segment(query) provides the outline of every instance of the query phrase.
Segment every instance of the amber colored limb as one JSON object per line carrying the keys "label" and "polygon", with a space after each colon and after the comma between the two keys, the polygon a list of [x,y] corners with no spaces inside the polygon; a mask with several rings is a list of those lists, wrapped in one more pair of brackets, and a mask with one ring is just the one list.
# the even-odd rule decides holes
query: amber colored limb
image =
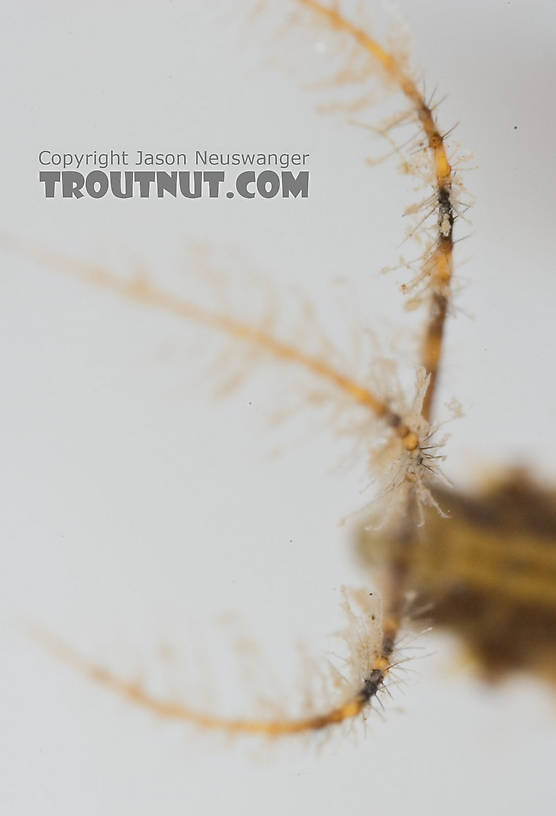
{"label": "amber colored limb", "polygon": [[[349,700],[323,714],[297,719],[256,720],[250,719],[227,719],[203,713],[177,703],[163,701],[153,697],[136,684],[127,682],[83,659],[67,646],[47,636],[49,649],[93,680],[159,716],[184,720],[201,727],[230,733],[281,736],[319,730],[357,717],[382,686],[388,671],[405,609],[407,592],[410,586],[411,552],[417,541],[415,518],[416,500],[414,491],[410,491],[406,511],[392,543],[395,552],[389,572],[381,652],[360,690]],[[438,201],[438,242],[428,263],[434,291],[431,314],[425,334],[423,361],[431,379],[424,405],[424,417],[430,419],[432,401],[436,390],[448,301],[438,290],[447,291],[452,277],[453,236],[453,209],[451,199],[452,169],[447,157],[443,138],[436,125],[431,109],[413,81],[402,69],[393,55],[389,54],[363,30],[342,16],[336,6],[328,7],[314,0],[296,0],[328,20],[333,27],[348,34],[375,58],[414,106],[433,155]],[[139,302],[160,307],[179,315],[210,325],[238,338],[262,347],[279,358],[301,365],[334,384],[357,402],[366,406],[376,415],[385,419],[402,438],[407,449],[414,451],[418,444],[399,416],[366,388],[349,379],[320,359],[312,357],[264,332],[224,316],[206,311],[185,301],[180,301],[143,282],[125,283],[101,270],[82,266],[77,276]]]}
{"label": "amber colored limb", "polygon": [[[129,300],[160,309],[221,331],[237,339],[260,347],[277,358],[301,366],[334,385],[352,399],[383,419],[402,440],[407,450],[416,450],[417,438],[390,407],[364,386],[349,378],[320,358],[311,356],[263,331],[225,315],[212,312],[188,301],[177,298],[140,279],[126,281],[98,266],[74,261],[58,254],[15,244],[13,239],[10,244],[37,261],[89,284],[115,293]],[[238,735],[257,735],[269,737],[292,736],[298,734],[317,731],[355,719],[366,708],[381,689],[389,671],[394,644],[394,636],[384,636],[384,646],[358,690],[342,703],[319,714],[297,718],[255,719],[225,718],[173,701],[155,697],[137,683],[130,682],[82,657],[68,645],[38,627],[34,627],[33,634],[49,652],[69,665],[94,682],[114,692],[124,699],[162,718],[184,721],[200,728]],[[386,631],[391,633],[391,620],[386,624]]]}
{"label": "amber colored limb", "polygon": [[390,663],[404,619],[406,612],[408,591],[412,589],[413,581],[412,556],[418,542],[417,507],[415,492],[410,490],[404,514],[400,519],[397,530],[393,531],[389,539],[390,554],[383,592],[384,598],[384,611],[381,655],[386,662]]}
{"label": "amber colored limb", "polygon": [[[297,718],[255,719],[225,718],[173,701],[156,698],[138,684],[128,681],[82,657],[68,645],[41,629],[34,627],[34,635],[48,651],[93,681],[132,703],[162,718],[180,720],[201,728],[239,735],[257,735],[271,737],[287,736],[316,731],[354,719],[366,708],[381,689],[390,670],[396,635],[406,599],[402,589],[403,581],[397,581],[397,593],[391,593],[382,639],[382,648],[358,690],[342,703],[319,714]],[[324,361],[278,339],[260,329],[247,325],[228,316],[206,310],[188,301],[179,299],[155,287],[146,280],[125,281],[99,266],[78,262],[44,250],[17,246],[20,251],[38,261],[94,286],[114,292],[126,299],[163,310],[217,329],[237,339],[259,346],[279,359],[302,366],[336,386],[356,402],[366,407],[378,417],[382,417],[402,440],[406,449],[413,452],[418,446],[417,439],[396,413],[364,386],[347,377]]]}
{"label": "amber colored limb", "polygon": [[152,695],[137,683],[127,681],[87,660],[65,643],[36,625],[29,628],[31,635],[53,656],[67,664],[87,678],[133,704],[163,719],[183,721],[200,728],[239,736],[244,735],[271,737],[292,736],[306,732],[317,731],[352,720],[358,716],[378,692],[390,667],[380,656],[359,691],[342,703],[320,714],[296,718],[255,719],[251,718],[228,718],[205,712],[178,702],[162,699]]}
{"label": "amber colored limb", "polygon": [[377,60],[388,76],[399,88],[415,109],[432,155],[433,169],[437,194],[438,233],[436,246],[427,264],[433,290],[429,319],[426,327],[422,353],[422,362],[430,376],[429,387],[423,403],[423,417],[430,420],[438,379],[446,317],[448,308],[448,292],[452,276],[453,262],[453,234],[454,212],[451,197],[453,171],[447,155],[444,138],[438,128],[431,108],[413,80],[404,70],[394,55],[386,51],[362,28],[358,26],[343,15],[336,4],[328,6],[317,0],[295,0],[329,23],[331,27],[348,35]]}
{"label": "amber colored limb", "polygon": [[320,357],[311,355],[296,347],[277,338],[261,329],[238,320],[228,315],[211,311],[161,290],[144,278],[126,280],[117,276],[100,266],[75,260],[53,252],[20,244],[13,239],[5,239],[4,243],[36,261],[99,288],[111,291],[126,299],[151,307],[155,307],[175,315],[218,330],[237,340],[259,348],[281,361],[302,367],[339,389],[342,393],[356,403],[366,408],[375,416],[382,419],[401,438],[406,449],[412,451],[418,447],[418,441],[415,435],[402,420],[401,416],[366,386],[347,376]]}
{"label": "amber colored limb", "polygon": [[[434,291],[432,298],[429,317],[426,327],[421,359],[424,367],[430,374],[429,386],[425,395],[423,403],[423,417],[429,421],[431,420],[433,402],[437,388],[443,345],[444,334],[449,302],[447,295],[442,292]],[[449,237],[440,241],[446,243],[445,254],[445,263],[449,270],[448,281],[451,277],[453,245],[452,233]],[[440,245],[437,251],[442,251]]]}

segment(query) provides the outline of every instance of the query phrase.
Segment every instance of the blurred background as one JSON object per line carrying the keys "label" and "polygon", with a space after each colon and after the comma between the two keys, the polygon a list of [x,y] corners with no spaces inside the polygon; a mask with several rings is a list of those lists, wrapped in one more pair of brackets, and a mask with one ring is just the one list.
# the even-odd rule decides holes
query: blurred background
{"label": "blurred background", "polygon": [[[347,447],[330,426],[314,429],[310,407],[278,429],[270,421],[275,399],[295,386],[286,368],[264,369],[226,399],[215,397],[211,373],[195,360],[203,337],[194,326],[82,284],[3,249],[0,308],[2,390],[0,538],[3,550],[0,584],[3,670],[0,677],[0,800],[8,814],[136,814],[365,813],[372,809],[419,814],[521,813],[547,809],[555,792],[556,706],[552,689],[520,675],[492,688],[476,679],[454,640],[434,632],[416,641],[422,648],[384,709],[371,713],[364,736],[332,736],[319,751],[312,742],[263,747],[208,738],[180,725],[162,723],[95,687],[41,651],[22,634],[20,621],[36,620],[100,663],[144,680],[151,688],[230,713],[250,711],[258,694],[285,700],[299,691],[297,642],[317,657],[335,648],[327,634],[341,627],[340,586],[374,585],[353,555],[351,523],[339,523],[373,496],[363,456],[343,467]],[[404,314],[399,288],[407,272],[380,273],[405,253],[403,209],[428,193],[397,171],[395,159],[370,169],[365,159],[381,156],[389,146],[378,137],[318,108],[329,92],[314,89],[336,59],[333,38],[317,26],[283,31],[284,4],[270,4],[254,19],[250,3],[100,2],[87,7],[61,1],[12,3],[1,10],[4,130],[2,145],[2,233],[126,274],[141,268],[158,287],[188,297],[194,245],[207,248],[225,263],[238,300],[244,266],[260,271],[279,292],[298,287],[310,297],[328,334],[341,347],[356,320],[408,369],[422,313]],[[466,487],[505,465],[524,464],[543,484],[556,484],[553,450],[554,391],[554,109],[551,105],[556,14],[551,2],[405,0],[386,7],[367,0],[363,7],[378,33],[409,30],[416,73],[443,97],[438,120],[472,156],[463,180],[474,199],[471,228],[461,223],[456,257],[460,287],[448,331],[438,416],[450,416],[444,404],[456,397],[466,415],[450,424],[445,471],[457,486]],[[160,152],[310,152],[311,192],[308,200],[45,199],[37,179],[39,150],[78,152],[111,148]],[[244,678],[237,669],[236,641],[250,655],[249,638],[265,652]],[[377,125],[372,108],[363,118]]]}

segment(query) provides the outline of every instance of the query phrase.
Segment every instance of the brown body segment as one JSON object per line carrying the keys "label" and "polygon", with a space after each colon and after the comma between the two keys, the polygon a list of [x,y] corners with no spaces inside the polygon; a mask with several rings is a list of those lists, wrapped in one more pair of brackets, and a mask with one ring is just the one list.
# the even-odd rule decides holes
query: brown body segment
{"label": "brown body segment", "polygon": [[[436,626],[443,627],[460,638],[474,658],[482,674],[492,680],[516,671],[530,671],[556,682],[556,495],[556,491],[536,485],[523,471],[511,471],[476,495],[446,490],[436,491],[437,498],[451,517],[445,520],[431,511],[428,515],[420,544],[412,550],[410,566],[414,588],[425,605],[432,605],[431,613]],[[366,563],[385,565],[389,570],[393,568],[393,557],[389,542],[376,535],[361,530],[357,550]]]}

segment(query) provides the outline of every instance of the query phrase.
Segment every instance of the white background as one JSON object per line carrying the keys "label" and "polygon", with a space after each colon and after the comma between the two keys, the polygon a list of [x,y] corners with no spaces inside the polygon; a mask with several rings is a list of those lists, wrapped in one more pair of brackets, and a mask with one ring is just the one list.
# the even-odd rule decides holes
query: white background
{"label": "white background", "polygon": [[[256,695],[296,696],[295,644],[301,640],[316,656],[334,646],[325,636],[339,627],[340,585],[371,585],[353,556],[349,527],[338,522],[366,500],[365,460],[348,469],[336,467],[346,449],[331,428],[313,430],[310,406],[291,424],[275,430],[268,421],[272,408],[297,385],[287,370],[276,366],[226,399],[215,398],[211,373],[193,359],[205,341],[192,326],[85,286],[6,250],[2,254],[0,313],[2,405],[1,440],[2,637],[0,798],[7,815],[320,813],[509,814],[549,811],[555,791],[556,710],[551,690],[520,677],[499,688],[486,688],[476,681],[451,640],[435,634],[420,640],[427,658],[415,661],[382,714],[372,713],[365,737],[333,735],[321,751],[310,741],[276,747],[224,742],[154,720],[56,663],[21,633],[20,621],[37,620],[90,656],[157,689],[226,712],[250,712]],[[2,233],[125,273],[140,264],[157,285],[188,296],[192,243],[210,245],[241,282],[242,266],[230,247],[281,290],[297,284],[317,307],[329,334],[342,336],[354,303],[385,346],[419,324],[402,313],[398,286],[406,273],[379,274],[403,252],[403,209],[421,196],[391,161],[370,170],[364,158],[384,153],[383,141],[315,109],[324,96],[303,86],[326,77],[333,40],[314,26],[279,34],[275,3],[250,22],[248,5],[192,2],[101,2],[93,4],[21,2],[2,9]],[[554,484],[554,204],[554,8],[550,2],[419,2],[399,2],[397,14],[413,34],[412,55],[428,86],[448,95],[438,114],[444,128],[461,121],[454,138],[475,156],[464,181],[476,200],[470,239],[457,247],[462,289],[449,327],[440,405],[456,396],[466,416],[450,425],[446,470],[456,483],[469,484],[503,463],[522,463]],[[291,151],[311,153],[311,197],[308,201],[45,200],[37,179],[39,150],[81,151],[110,148],[161,151]],[[262,645],[270,667],[243,679],[235,671],[234,640],[238,633]],[[393,17],[369,2],[365,6],[378,27]],[[175,662],[161,660],[161,644],[173,647]]]}

